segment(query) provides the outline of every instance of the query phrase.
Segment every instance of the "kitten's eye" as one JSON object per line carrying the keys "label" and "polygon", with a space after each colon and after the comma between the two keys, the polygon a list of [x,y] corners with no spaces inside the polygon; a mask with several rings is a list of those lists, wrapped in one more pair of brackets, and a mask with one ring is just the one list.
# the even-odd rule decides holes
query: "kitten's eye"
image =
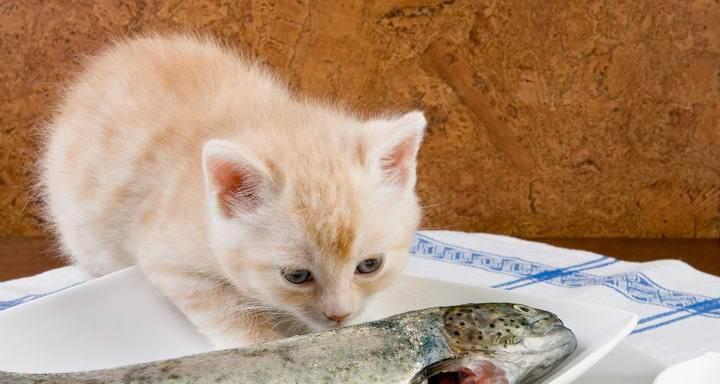
{"label": "kitten's eye", "polygon": [[356,273],[363,274],[367,274],[372,273],[378,270],[382,266],[383,262],[383,255],[380,254],[362,261],[358,264],[356,269]]}
{"label": "kitten's eye", "polygon": [[284,278],[289,282],[295,284],[302,284],[308,282],[311,278],[311,271],[304,269],[299,269],[297,270],[282,270],[281,273]]}

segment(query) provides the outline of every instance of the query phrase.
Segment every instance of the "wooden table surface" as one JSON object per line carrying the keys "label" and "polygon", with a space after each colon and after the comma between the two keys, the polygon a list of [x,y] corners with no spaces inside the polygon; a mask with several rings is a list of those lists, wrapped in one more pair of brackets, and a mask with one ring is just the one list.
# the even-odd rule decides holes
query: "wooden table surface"
{"label": "wooden table surface", "polygon": [[[720,240],[668,239],[569,239],[545,238],[536,240],[563,247],[587,250],[629,261],[648,261],[662,259],[679,259],[702,271],[720,276]],[[32,275],[66,264],[57,255],[46,239],[34,237],[0,237],[0,281]]]}

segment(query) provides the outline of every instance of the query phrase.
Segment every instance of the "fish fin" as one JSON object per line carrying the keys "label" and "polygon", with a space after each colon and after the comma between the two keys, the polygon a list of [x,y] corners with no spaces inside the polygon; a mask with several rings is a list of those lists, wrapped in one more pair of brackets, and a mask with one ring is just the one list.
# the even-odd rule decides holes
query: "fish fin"
{"label": "fish fin", "polygon": [[434,363],[429,365],[425,367],[414,376],[408,384],[427,384],[429,378],[439,373],[444,372],[451,372],[456,370],[461,367],[459,359],[455,358],[449,358]]}

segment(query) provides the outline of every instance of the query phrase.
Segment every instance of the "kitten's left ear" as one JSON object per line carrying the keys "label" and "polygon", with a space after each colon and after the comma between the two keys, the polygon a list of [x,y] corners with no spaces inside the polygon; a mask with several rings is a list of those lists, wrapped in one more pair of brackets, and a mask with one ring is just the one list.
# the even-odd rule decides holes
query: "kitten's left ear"
{"label": "kitten's left ear", "polygon": [[370,158],[372,164],[378,164],[389,183],[401,186],[414,186],[415,181],[416,159],[427,123],[423,113],[419,111],[413,111],[405,114],[395,119],[369,122],[372,140]]}

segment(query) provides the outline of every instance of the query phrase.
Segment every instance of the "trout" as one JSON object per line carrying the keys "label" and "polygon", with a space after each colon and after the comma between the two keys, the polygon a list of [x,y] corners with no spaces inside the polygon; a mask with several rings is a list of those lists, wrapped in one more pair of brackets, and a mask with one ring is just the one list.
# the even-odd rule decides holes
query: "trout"
{"label": "trout", "polygon": [[520,304],[504,303],[484,303],[430,308],[408,312],[380,320],[313,334],[297,336],[243,348],[231,349],[115,368],[83,372],[30,374],[24,373],[0,372],[0,384],[192,384],[303,383],[414,384],[426,383],[513,384],[534,383],[547,375],[576,349],[577,342],[573,333],[552,313]]}

